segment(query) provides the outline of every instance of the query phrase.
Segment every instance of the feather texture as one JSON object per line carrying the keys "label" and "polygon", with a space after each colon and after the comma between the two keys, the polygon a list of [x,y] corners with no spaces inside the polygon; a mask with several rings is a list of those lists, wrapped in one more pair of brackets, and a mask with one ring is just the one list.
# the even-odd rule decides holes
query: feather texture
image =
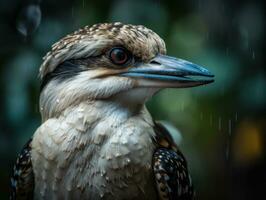
{"label": "feather texture", "polygon": [[153,155],[153,168],[156,185],[158,194],[161,200],[190,200],[194,199],[194,193],[192,183],[185,158],[179,149],[178,150],[171,137],[171,136],[165,128],[161,124],[157,123],[155,127],[156,133],[157,133],[156,142],[158,146]]}
{"label": "feather texture", "polygon": [[33,198],[34,184],[34,177],[32,165],[31,160],[31,140],[32,142],[31,138],[25,145],[22,150],[18,157],[14,166],[12,175],[11,176],[11,192],[10,199],[15,200],[15,199],[24,200],[28,200]]}

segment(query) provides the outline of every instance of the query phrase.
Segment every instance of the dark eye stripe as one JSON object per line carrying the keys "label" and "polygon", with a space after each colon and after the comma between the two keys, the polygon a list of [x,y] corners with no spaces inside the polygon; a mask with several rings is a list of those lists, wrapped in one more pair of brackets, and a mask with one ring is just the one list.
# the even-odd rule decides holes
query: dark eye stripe
{"label": "dark eye stripe", "polygon": [[56,68],[53,72],[49,73],[43,77],[43,78],[41,81],[40,91],[42,91],[44,88],[51,80],[56,79],[60,81],[63,81],[70,78],[75,76],[79,74],[80,74],[80,72],[84,71],[84,68],[82,66],[75,64],[74,64],[70,61],[66,61],[64,62],[58,66]]}
{"label": "dark eye stripe", "polygon": [[[109,67],[110,65],[110,61],[107,63],[101,63],[101,61],[100,56],[95,56],[97,57],[92,57],[88,58],[73,60],[68,60],[62,63],[55,68],[55,70],[47,74],[42,78],[40,88],[40,93],[50,81],[55,79],[61,82],[78,75],[83,71],[88,70],[89,68],[97,66],[97,63],[100,63],[104,66]],[[117,55],[120,59],[120,63],[115,63],[112,61],[115,65],[120,66],[124,66],[130,62],[133,58],[130,52],[126,49],[122,47],[113,47],[109,52],[109,59],[112,50],[120,51],[120,50],[124,53],[125,51],[125,57],[122,56],[124,55]]]}

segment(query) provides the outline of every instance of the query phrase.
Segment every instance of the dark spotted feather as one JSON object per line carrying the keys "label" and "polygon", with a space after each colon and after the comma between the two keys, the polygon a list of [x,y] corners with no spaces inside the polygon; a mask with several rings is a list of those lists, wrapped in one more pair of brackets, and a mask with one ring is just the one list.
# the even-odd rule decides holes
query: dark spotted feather
{"label": "dark spotted feather", "polygon": [[32,166],[31,161],[31,140],[29,140],[23,148],[16,161],[16,164],[14,165],[13,172],[11,176],[11,192],[10,199],[13,200],[28,200],[33,199],[34,182],[34,178]]}
{"label": "dark spotted feather", "polygon": [[155,142],[157,144],[157,148],[153,155],[153,166],[154,176],[156,181],[156,185],[159,197],[159,199],[164,200],[190,200],[194,199],[194,193],[191,179],[188,170],[186,161],[183,155],[179,150],[175,144],[171,136],[167,130],[163,126],[163,125],[157,122],[155,128],[156,135]]}

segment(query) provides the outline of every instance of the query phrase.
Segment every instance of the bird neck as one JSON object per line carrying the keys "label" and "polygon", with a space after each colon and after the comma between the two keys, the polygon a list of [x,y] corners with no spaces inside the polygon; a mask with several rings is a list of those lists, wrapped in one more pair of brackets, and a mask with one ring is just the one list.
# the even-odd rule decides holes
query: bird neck
{"label": "bird neck", "polygon": [[[83,124],[80,130],[84,130],[84,133],[91,133],[86,135],[90,138],[89,140],[96,144],[100,145],[105,143],[108,138],[116,136],[117,134],[124,133],[132,129],[135,129],[137,135],[145,131],[152,129],[153,125],[153,121],[148,111],[144,105],[138,109],[134,109],[134,113],[129,107],[113,101],[102,100],[100,101],[88,102],[84,102],[79,105],[70,112],[76,112],[75,116],[80,115],[77,113],[82,113],[80,118]],[[73,124],[80,124],[82,124],[77,122]],[[148,132],[152,135],[154,132]],[[138,127],[138,131],[136,131],[136,127]],[[70,116],[74,114],[69,113]]]}
{"label": "bird neck", "polygon": [[[137,115],[143,111],[145,102],[159,90],[156,88],[135,88],[121,92],[110,97],[105,99],[91,99],[84,94],[83,96],[70,93],[65,93],[64,90],[60,92],[60,91],[55,92],[52,88],[47,88],[40,94],[40,110],[43,122],[51,118],[57,118],[72,109],[77,107],[82,104],[82,105],[86,104],[89,108],[97,107],[99,113],[103,112],[108,113],[113,110],[118,110],[122,113],[127,114],[130,118],[130,116]],[[97,106],[100,105],[100,107]]]}
{"label": "bird neck", "polygon": [[127,91],[122,92],[110,98],[110,102],[111,101],[119,107],[120,107],[126,110],[133,115],[140,113],[144,106],[145,102],[153,96],[159,89],[157,88],[135,88]]}
{"label": "bird neck", "polygon": [[85,107],[86,109],[86,115],[90,115],[92,114],[98,118],[100,120],[106,119],[107,118],[111,118],[115,119],[119,121],[125,121],[130,118],[133,117],[141,115],[144,113],[148,113],[148,112],[144,104],[127,104],[126,102],[122,101],[116,101],[113,99],[111,100],[105,100],[89,101],[83,102],[77,107]]}
{"label": "bird neck", "polygon": [[81,111],[83,116],[89,120],[87,120],[90,124],[94,123],[94,121],[98,120],[102,120],[108,117],[121,122],[125,121],[131,117],[137,116],[145,114],[145,116],[150,116],[150,115],[144,103],[133,103],[129,101],[125,101],[119,97],[119,101],[115,96],[114,98],[106,100],[85,100],[77,104],[70,106],[64,110],[60,112],[49,112],[53,114],[47,115],[42,115],[43,119],[42,121],[44,122],[49,119],[52,118],[59,118],[62,116],[72,115],[74,116]]}
{"label": "bird neck", "polygon": [[75,106],[66,109],[59,118],[60,119],[67,122],[82,134],[79,135],[84,135],[89,138],[89,141],[99,145],[104,144],[107,139],[113,136],[126,130],[131,130],[132,128],[139,127],[139,132],[135,133],[137,134],[143,132],[143,130],[152,129],[153,125],[153,121],[144,104],[137,112],[133,113],[131,110],[116,102],[112,101],[102,100],[96,101],[85,101]]}

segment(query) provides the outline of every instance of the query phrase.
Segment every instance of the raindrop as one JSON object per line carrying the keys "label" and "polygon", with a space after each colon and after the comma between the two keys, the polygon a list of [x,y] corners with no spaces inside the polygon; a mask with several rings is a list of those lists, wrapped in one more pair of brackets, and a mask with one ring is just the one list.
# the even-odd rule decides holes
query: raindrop
{"label": "raindrop", "polygon": [[225,92],[225,88],[226,87],[222,86],[220,92],[221,96],[224,96]]}
{"label": "raindrop", "polygon": [[183,111],[184,111],[184,102],[182,101],[180,105],[180,110]]}
{"label": "raindrop", "polygon": [[213,117],[214,116],[210,115],[210,126],[212,126],[213,122]]}
{"label": "raindrop", "polygon": [[219,117],[218,122],[218,130],[221,131],[222,127],[222,121],[221,117]]}
{"label": "raindrop", "polygon": [[122,155],[120,153],[116,153],[115,156],[116,157],[118,157]]}
{"label": "raindrop", "polygon": [[255,60],[255,53],[256,52],[252,51],[252,59]]}
{"label": "raindrop", "polygon": [[41,20],[41,12],[39,4],[30,4],[28,5],[23,7],[20,11],[18,15],[17,20],[16,27],[19,32],[20,33],[25,37],[26,37],[34,33],[37,29],[40,24]]}
{"label": "raindrop", "polygon": [[230,144],[229,139],[227,143],[225,155],[227,160],[229,159],[230,149]]}
{"label": "raindrop", "polygon": [[198,9],[200,10],[202,6],[201,5],[201,0],[198,0]]}
{"label": "raindrop", "polygon": [[228,122],[228,132],[231,137],[232,127],[232,121],[230,119]]}
{"label": "raindrop", "polygon": [[222,9],[223,12],[225,9],[225,5],[223,3],[221,7]]}
{"label": "raindrop", "polygon": [[238,113],[236,111],[235,116],[235,120],[237,123],[238,119]]}
{"label": "raindrop", "polygon": [[74,8],[72,6],[71,11],[71,15],[73,19],[74,16]]}
{"label": "raindrop", "polygon": [[207,32],[206,35],[206,40],[209,40],[209,32]]}
{"label": "raindrop", "polygon": [[201,112],[200,115],[200,120],[203,120],[203,112]]}

